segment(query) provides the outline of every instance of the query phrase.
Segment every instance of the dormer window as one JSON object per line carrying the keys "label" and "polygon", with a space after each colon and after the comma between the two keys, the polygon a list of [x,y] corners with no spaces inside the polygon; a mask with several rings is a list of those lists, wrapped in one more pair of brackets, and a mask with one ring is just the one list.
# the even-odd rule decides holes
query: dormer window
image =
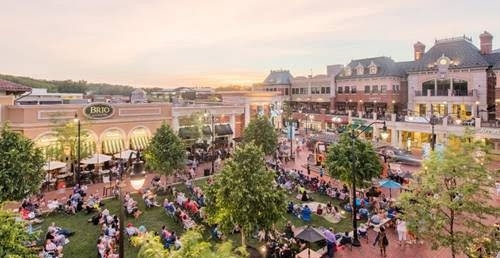
{"label": "dormer window", "polygon": [[345,77],[346,76],[351,76],[352,74],[352,72],[351,67],[347,66],[346,66],[344,70]]}
{"label": "dormer window", "polygon": [[357,75],[363,75],[364,73],[364,67],[359,63],[357,67],[356,66],[356,71]]}
{"label": "dormer window", "polygon": [[374,63],[373,60],[368,67],[369,67],[369,74],[376,74],[377,72],[377,67]]}

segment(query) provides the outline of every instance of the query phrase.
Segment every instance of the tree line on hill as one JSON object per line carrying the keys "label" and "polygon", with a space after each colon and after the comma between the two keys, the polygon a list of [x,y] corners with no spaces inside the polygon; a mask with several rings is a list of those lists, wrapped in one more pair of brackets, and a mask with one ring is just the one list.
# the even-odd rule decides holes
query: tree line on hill
{"label": "tree line on hill", "polygon": [[[0,74],[0,79],[6,80],[33,88],[45,88],[50,93],[81,93],[89,95],[123,95],[128,96],[136,87],[125,85],[117,85],[105,83],[91,83],[84,80],[72,81],[74,80],[44,80],[21,76],[8,75]],[[216,88],[216,91],[238,91],[249,90],[251,87],[236,85],[231,85],[227,86],[221,86]],[[156,87],[148,87],[146,88],[142,88],[149,96],[152,91],[160,91],[164,88]]]}

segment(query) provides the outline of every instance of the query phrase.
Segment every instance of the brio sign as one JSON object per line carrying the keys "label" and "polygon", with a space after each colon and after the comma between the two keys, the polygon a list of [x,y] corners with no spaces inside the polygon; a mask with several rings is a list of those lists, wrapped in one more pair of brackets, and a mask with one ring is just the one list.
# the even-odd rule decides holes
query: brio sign
{"label": "brio sign", "polygon": [[93,103],[91,104],[86,106],[83,111],[84,115],[88,117],[90,119],[105,119],[111,117],[114,113],[114,108],[110,104],[104,103]]}

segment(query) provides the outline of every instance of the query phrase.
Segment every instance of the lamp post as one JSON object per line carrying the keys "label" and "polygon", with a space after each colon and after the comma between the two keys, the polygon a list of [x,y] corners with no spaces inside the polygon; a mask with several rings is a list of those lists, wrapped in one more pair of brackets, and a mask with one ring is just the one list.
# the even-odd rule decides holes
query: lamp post
{"label": "lamp post", "polygon": [[214,122],[215,118],[213,114],[206,111],[205,111],[204,115],[206,119],[209,115],[210,116],[211,122],[211,162],[211,174],[214,174],[215,172],[215,157],[214,155],[215,141]]}
{"label": "lamp post", "polygon": [[353,238],[352,245],[357,247],[361,246],[360,242],[358,238],[357,225],[357,217],[356,194],[356,168],[355,164],[356,160],[355,151],[355,143],[357,139],[362,133],[375,124],[383,124],[381,135],[381,137],[384,141],[388,136],[386,124],[385,120],[382,122],[376,121],[371,123],[367,126],[362,129],[357,135],[352,130],[350,134],[352,144],[351,146],[352,164],[351,162],[352,188],[352,216],[353,234]]}
{"label": "lamp post", "polygon": [[[144,184],[145,180],[144,162],[137,158],[132,164],[132,171],[130,175],[130,182],[133,189],[137,191],[137,190],[141,189]],[[120,232],[119,243],[119,257],[124,258],[124,244],[125,230],[124,225],[125,211],[126,207],[124,205],[124,197],[122,191],[123,184],[120,184],[124,181],[120,181],[119,191],[121,206],[120,210],[119,227]]]}
{"label": "lamp post", "polygon": [[77,184],[80,184],[80,172],[81,146],[81,125],[80,120],[77,113],[75,113],[74,120],[74,121],[77,125],[77,164],[75,172],[76,172],[76,180]]}

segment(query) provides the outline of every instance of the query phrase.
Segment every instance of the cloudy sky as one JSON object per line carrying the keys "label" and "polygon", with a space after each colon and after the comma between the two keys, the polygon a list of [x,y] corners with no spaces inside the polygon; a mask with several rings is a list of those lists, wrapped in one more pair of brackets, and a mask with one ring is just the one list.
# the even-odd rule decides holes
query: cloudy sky
{"label": "cloudy sky", "polygon": [[0,73],[47,79],[67,79],[126,84],[146,87],[207,86],[234,84],[249,84],[262,81],[271,69],[288,69],[295,75],[325,73],[326,64],[345,64],[351,59],[385,55],[399,61],[412,59],[412,44],[418,40],[431,47],[435,39],[463,35],[471,36],[477,45],[480,32],[487,30],[494,35],[493,48],[500,48],[500,0],[471,1],[467,0],[426,0],[414,1],[392,0],[287,0],[80,0],[0,0]]}

